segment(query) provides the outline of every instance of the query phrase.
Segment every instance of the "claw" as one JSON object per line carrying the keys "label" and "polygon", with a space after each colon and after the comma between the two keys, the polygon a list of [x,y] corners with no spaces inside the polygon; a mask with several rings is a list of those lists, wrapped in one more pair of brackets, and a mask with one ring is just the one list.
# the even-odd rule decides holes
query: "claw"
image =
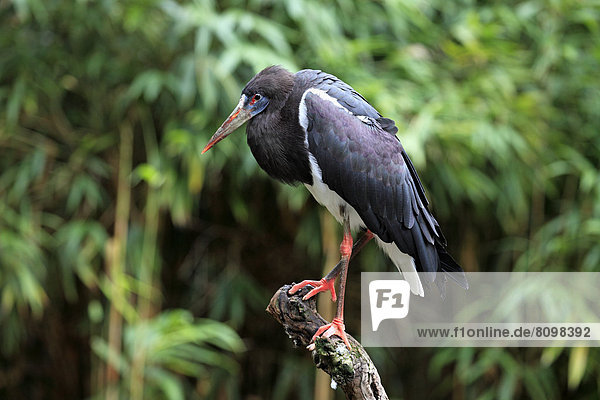
{"label": "claw", "polygon": [[309,285],[314,288],[306,294],[303,298],[304,301],[312,297],[318,293],[326,291],[330,291],[331,295],[332,301],[336,301],[337,298],[334,285],[335,279],[328,280],[324,278],[318,281],[312,280],[305,280],[293,286],[289,291],[290,295],[295,293],[302,288]]}
{"label": "claw", "polygon": [[331,323],[322,326],[318,328],[318,329],[312,338],[310,343],[314,342],[317,337],[321,336],[328,338],[335,335],[341,338],[349,350],[351,350],[350,344],[345,332],[345,326],[342,319],[338,318],[334,318]]}

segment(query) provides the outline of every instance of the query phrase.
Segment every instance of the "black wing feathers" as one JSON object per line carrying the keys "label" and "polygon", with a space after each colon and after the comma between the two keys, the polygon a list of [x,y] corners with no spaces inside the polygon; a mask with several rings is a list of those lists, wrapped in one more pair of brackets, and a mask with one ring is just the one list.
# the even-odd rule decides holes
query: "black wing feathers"
{"label": "black wing feathers", "polygon": [[[419,271],[430,272],[430,282],[434,280],[436,271],[440,270],[453,272],[461,269],[444,251],[441,261],[437,249],[444,249],[445,241],[436,221],[427,208],[428,204],[422,185],[413,166],[397,138],[390,134],[398,131],[393,121],[382,117],[359,95],[346,85],[327,77],[317,87],[337,99],[338,105],[309,91],[304,98],[309,124],[307,133],[309,149],[320,166],[323,181],[356,210],[368,228],[386,242],[394,242],[400,250],[412,256]],[[462,287],[467,283],[459,278]],[[369,117],[359,119],[356,115]]]}
{"label": "black wing feathers", "polygon": [[374,120],[381,118],[387,121],[383,123],[387,126],[391,125],[390,129],[395,128],[394,122],[389,119],[381,117],[377,110],[368,103],[364,97],[357,92],[350,86],[333,75],[317,70],[303,70],[296,73],[297,78],[310,82],[310,87],[316,88],[324,91],[330,96],[336,99],[342,106],[355,115],[360,115],[372,118]]}
{"label": "black wing feathers", "polygon": [[382,129],[386,131],[395,135],[398,131],[398,129],[395,125],[395,122],[392,120],[387,118],[381,117],[382,118],[377,118],[376,121],[378,122]]}

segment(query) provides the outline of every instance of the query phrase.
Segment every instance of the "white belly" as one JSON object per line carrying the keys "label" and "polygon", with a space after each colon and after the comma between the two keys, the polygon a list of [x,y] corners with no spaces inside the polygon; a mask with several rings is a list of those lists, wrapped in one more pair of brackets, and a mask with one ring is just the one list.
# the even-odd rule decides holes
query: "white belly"
{"label": "white belly", "polygon": [[330,189],[326,184],[319,180],[313,174],[313,185],[304,184],[312,195],[321,205],[325,206],[328,210],[341,225],[344,221],[344,215],[341,214],[344,209],[350,220],[351,231],[355,231],[362,228],[366,229],[366,226],[354,208],[351,206],[336,193]]}

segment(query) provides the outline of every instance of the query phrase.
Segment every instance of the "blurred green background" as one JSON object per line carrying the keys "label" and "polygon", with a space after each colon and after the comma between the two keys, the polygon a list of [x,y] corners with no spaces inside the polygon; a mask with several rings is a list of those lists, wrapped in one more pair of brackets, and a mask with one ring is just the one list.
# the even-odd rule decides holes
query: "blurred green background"
{"label": "blurred green background", "polygon": [[[340,229],[301,187],[288,187],[270,180],[254,161],[241,130],[201,157],[203,145],[234,106],[246,81],[265,66],[278,63],[291,69],[314,68],[333,73],[362,93],[383,115],[395,119],[401,140],[416,165],[453,253],[467,271],[600,271],[600,4],[592,0],[468,1],[231,0],[223,1],[124,0],[0,0],[0,399],[309,399],[315,396],[315,370],[307,351],[293,347],[282,329],[263,311],[272,293],[283,284],[320,276],[336,256]],[[493,348],[485,349],[451,348],[443,349],[369,349],[392,399],[560,399],[591,399],[600,397],[600,354],[596,348]],[[372,244],[351,264],[346,305],[348,332],[358,334],[360,313],[358,291],[360,271],[394,269]],[[332,396],[326,379],[316,384]]]}

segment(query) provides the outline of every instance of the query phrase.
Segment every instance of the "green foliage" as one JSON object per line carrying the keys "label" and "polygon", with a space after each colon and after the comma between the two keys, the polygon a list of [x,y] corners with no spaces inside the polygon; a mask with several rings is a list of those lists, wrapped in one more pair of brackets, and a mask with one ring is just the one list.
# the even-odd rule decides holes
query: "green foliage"
{"label": "green foliage", "polygon": [[[302,188],[277,185],[259,170],[240,132],[201,157],[203,145],[237,101],[242,85],[256,72],[269,64],[328,70],[352,85],[385,115],[397,121],[400,138],[417,167],[452,249],[467,270],[600,270],[600,35],[600,7],[592,1],[454,2],[450,1],[410,2],[387,0],[377,2],[297,0],[269,1],[53,1],[23,0],[0,3],[0,330],[0,351],[9,362],[0,364],[0,393],[7,398],[33,398],[33,393],[49,392],[39,375],[66,384],[61,398],[108,397],[139,398],[310,397],[312,363],[289,352],[289,344],[262,313],[269,294],[283,283],[321,275],[321,229],[318,209]],[[433,351],[408,350],[411,358],[373,351],[386,387],[393,397],[424,397],[411,382],[435,399],[463,393],[466,398],[531,398],[594,397],[598,395],[599,353],[593,349],[444,349]],[[47,365],[58,353],[77,354],[83,368],[72,373],[66,368],[18,369],[17,365]],[[368,248],[350,272],[388,264],[375,249]],[[350,331],[359,324],[351,319],[358,311],[347,304]],[[46,326],[61,327],[63,335],[46,335]],[[244,357],[239,335],[250,343]],[[15,383],[3,385],[5,371]]]}
{"label": "green foliage", "polygon": [[[210,320],[201,320],[195,321],[190,313],[184,310],[168,310],[155,317],[129,326],[124,333],[124,348],[122,356],[112,352],[106,341],[99,337],[92,338],[91,346],[95,353],[118,371],[124,378],[124,387],[131,385],[143,385],[144,398],[165,398],[171,400],[185,399],[185,381],[181,378],[186,377],[202,378],[208,385],[207,392],[211,390],[209,379],[215,370],[220,370],[234,377],[240,368],[230,353],[239,353],[244,350],[244,345],[236,333],[227,325]],[[144,357],[143,379],[136,380],[132,374],[134,369],[133,365],[139,357]],[[122,396],[127,397],[125,390]]]}

